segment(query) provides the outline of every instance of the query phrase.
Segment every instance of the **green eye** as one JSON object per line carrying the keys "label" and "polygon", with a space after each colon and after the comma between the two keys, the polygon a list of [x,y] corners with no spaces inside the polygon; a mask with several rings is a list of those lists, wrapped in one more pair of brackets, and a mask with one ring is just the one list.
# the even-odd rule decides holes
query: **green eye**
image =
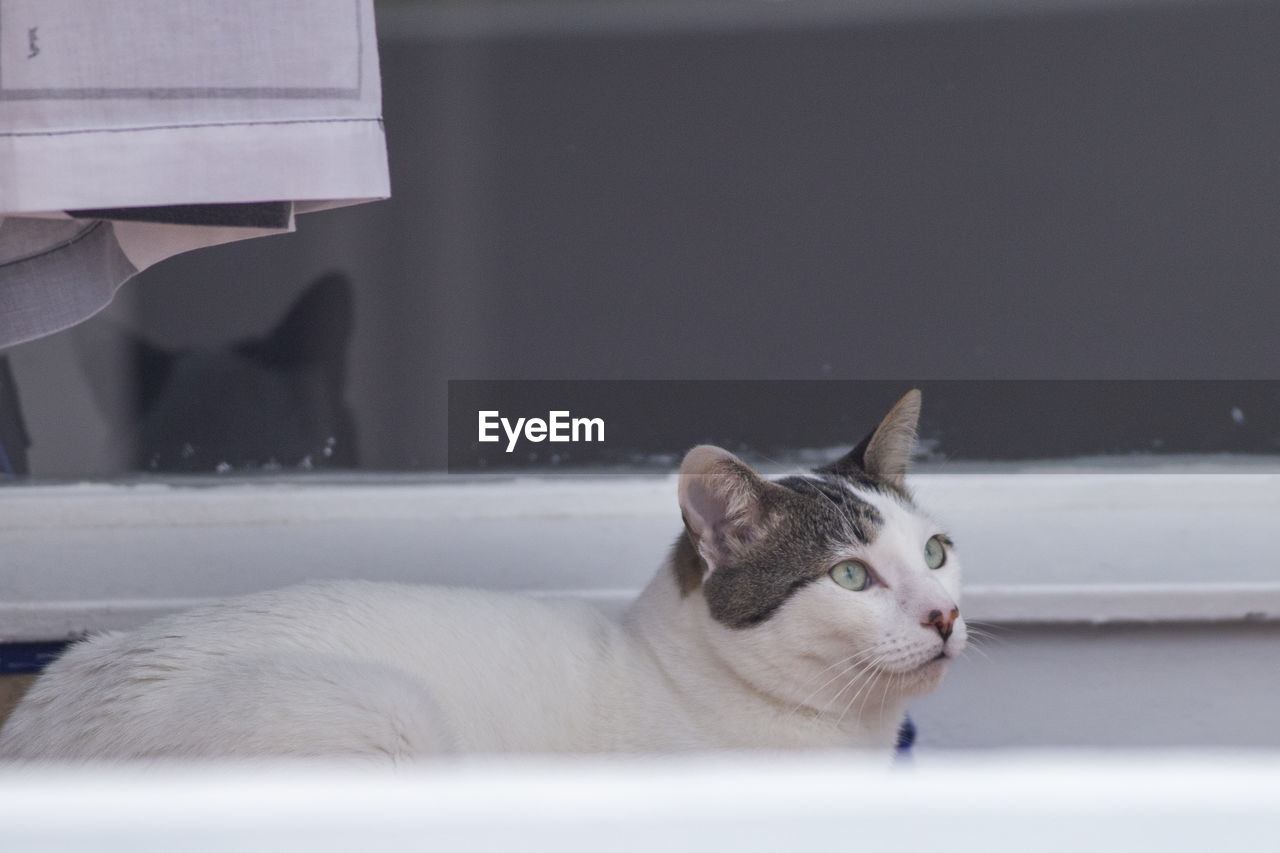
{"label": "green eye", "polygon": [[931,569],[937,569],[944,565],[946,558],[946,552],[942,537],[935,535],[926,542],[925,549],[925,557],[927,566]]}
{"label": "green eye", "polygon": [[869,586],[871,578],[869,567],[860,561],[853,560],[841,562],[831,569],[829,574],[833,580],[843,588],[853,591],[863,591]]}

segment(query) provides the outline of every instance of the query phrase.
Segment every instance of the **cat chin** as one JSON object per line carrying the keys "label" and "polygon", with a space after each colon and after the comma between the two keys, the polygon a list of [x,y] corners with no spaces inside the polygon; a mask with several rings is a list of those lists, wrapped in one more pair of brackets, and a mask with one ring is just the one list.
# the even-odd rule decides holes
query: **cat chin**
{"label": "cat chin", "polygon": [[913,669],[908,670],[898,675],[901,685],[900,692],[905,695],[919,695],[933,690],[943,678],[952,659],[951,657],[939,656],[928,661]]}

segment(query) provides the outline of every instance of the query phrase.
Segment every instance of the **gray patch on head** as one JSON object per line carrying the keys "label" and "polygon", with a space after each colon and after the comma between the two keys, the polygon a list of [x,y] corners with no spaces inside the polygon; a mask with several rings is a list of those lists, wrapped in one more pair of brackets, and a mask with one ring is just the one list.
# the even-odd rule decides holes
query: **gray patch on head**
{"label": "gray patch on head", "polygon": [[[756,537],[716,569],[702,586],[712,617],[731,628],[745,628],[766,621],[799,589],[826,576],[832,554],[849,545],[865,545],[873,541],[885,522],[879,511],[845,487],[846,479],[837,473],[823,472],[804,477],[789,477],[775,482],[764,498],[768,503],[767,521]],[[675,545],[674,562],[683,595],[691,593],[705,577],[706,566],[687,534]]]}
{"label": "gray patch on head", "polygon": [[842,480],[848,485],[862,491],[879,493],[895,499],[908,508],[915,508],[914,498],[906,485],[900,486],[881,478],[875,477],[856,465],[850,465],[847,457],[822,468],[815,469],[814,474],[821,477]]}
{"label": "gray patch on head", "polygon": [[876,507],[849,489],[849,485],[858,486],[842,475],[816,472],[813,476],[798,476],[785,478],[775,482],[801,495],[817,497],[828,503],[847,525],[847,531],[854,542],[865,545],[870,543],[884,523],[883,516]]}

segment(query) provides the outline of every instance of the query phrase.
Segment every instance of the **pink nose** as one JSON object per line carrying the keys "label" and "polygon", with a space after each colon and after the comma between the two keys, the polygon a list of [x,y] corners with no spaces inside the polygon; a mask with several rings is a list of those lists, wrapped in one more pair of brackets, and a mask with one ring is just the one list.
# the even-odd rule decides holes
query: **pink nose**
{"label": "pink nose", "polygon": [[934,627],[945,642],[952,635],[955,621],[959,616],[959,608],[953,607],[950,612],[946,614],[941,610],[932,610],[928,615],[928,619],[921,625]]}

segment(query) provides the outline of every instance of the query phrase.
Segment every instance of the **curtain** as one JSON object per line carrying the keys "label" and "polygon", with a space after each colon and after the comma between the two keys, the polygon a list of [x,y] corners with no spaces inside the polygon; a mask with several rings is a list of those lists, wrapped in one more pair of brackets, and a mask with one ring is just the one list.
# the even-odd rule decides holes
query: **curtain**
{"label": "curtain", "polygon": [[0,348],[67,328],[107,306],[122,283],[144,268],[180,252],[231,241],[292,231],[298,214],[389,196],[389,189],[372,0],[4,0],[0,5]]}

